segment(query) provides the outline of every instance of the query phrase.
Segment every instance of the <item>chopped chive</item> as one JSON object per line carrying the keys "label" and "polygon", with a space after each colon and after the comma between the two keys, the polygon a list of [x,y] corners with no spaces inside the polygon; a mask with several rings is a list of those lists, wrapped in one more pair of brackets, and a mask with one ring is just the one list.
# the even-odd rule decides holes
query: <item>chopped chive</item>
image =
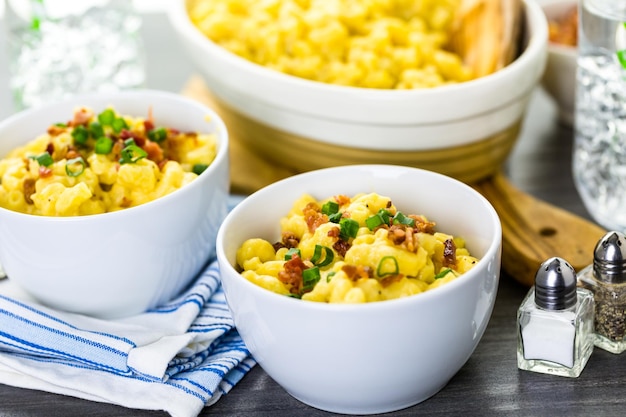
{"label": "chopped chive", "polygon": [[306,292],[311,291],[317,283],[321,278],[319,267],[316,266],[311,268],[306,269],[302,272],[303,284],[303,291]]}
{"label": "chopped chive", "polygon": [[99,122],[95,122],[90,123],[89,127],[89,131],[90,135],[94,138],[99,138],[103,136],[104,136],[104,130],[102,126]]}
{"label": "chopped chive", "polygon": [[99,123],[103,126],[111,126],[116,118],[116,116],[113,110],[111,109],[106,109],[97,116]]}
{"label": "chopped chive", "polygon": [[141,148],[136,145],[132,144],[122,149],[121,153],[120,164],[135,163],[141,159],[147,157],[147,152]]}
{"label": "chopped chive", "polygon": [[77,157],[67,161],[65,168],[66,174],[71,177],[76,177],[83,173],[85,169],[86,164],[82,157]]}
{"label": "chopped chive", "polygon": [[109,154],[112,150],[113,146],[113,142],[111,138],[104,136],[100,137],[96,140],[96,141],[94,150],[96,154]]}
{"label": "chopped chive", "polygon": [[407,225],[411,227],[415,226],[415,220],[412,218],[406,216],[402,213],[398,211],[394,217],[393,218],[393,223],[396,224],[402,224]]}
{"label": "chopped chive", "polygon": [[199,175],[203,172],[208,168],[208,165],[206,164],[194,164],[192,168],[192,172],[198,175]]}
{"label": "chopped chive", "polygon": [[359,226],[358,222],[352,219],[348,218],[342,218],[339,223],[340,227],[340,236],[343,240],[347,240],[356,236],[358,232]]}
{"label": "chopped chive", "polygon": [[87,129],[83,126],[82,125],[78,125],[73,128],[71,135],[73,139],[75,144],[80,145],[86,145],[89,137],[89,133]]}
{"label": "chopped chive", "polygon": [[294,255],[298,255],[296,256],[301,257],[301,254],[299,249],[297,248],[290,248],[286,253],[284,257],[284,260],[291,260],[293,256]]}
{"label": "chopped chive", "polygon": [[325,246],[316,244],[314,249],[314,253],[310,261],[315,265],[321,267],[326,266],[332,262],[334,258],[334,252],[329,248]]}
{"label": "chopped chive", "polygon": [[339,204],[333,201],[329,201],[322,205],[321,211],[322,213],[328,215],[328,216],[339,213]]}
{"label": "chopped chive", "polygon": [[378,213],[370,217],[365,220],[365,223],[369,230],[372,231],[377,227],[382,225],[385,224],[385,223],[382,216]]}
{"label": "chopped chive", "polygon": [[384,256],[379,262],[377,269],[377,276],[382,278],[383,277],[391,275],[395,275],[399,273],[399,267],[398,262],[396,258],[392,256]]}
{"label": "chopped chive", "polygon": [[157,143],[161,142],[167,138],[167,132],[165,128],[161,127],[149,131],[148,134],[148,138],[152,141]]}
{"label": "chopped chive", "polygon": [[452,269],[448,268],[441,270],[439,273],[434,276],[435,279],[439,279],[444,277],[450,272],[452,272]]}
{"label": "chopped chive", "polygon": [[30,158],[35,160],[40,164],[38,165],[43,166],[47,167],[53,164],[55,162],[54,161],[50,154],[47,151],[39,155],[30,157]]}

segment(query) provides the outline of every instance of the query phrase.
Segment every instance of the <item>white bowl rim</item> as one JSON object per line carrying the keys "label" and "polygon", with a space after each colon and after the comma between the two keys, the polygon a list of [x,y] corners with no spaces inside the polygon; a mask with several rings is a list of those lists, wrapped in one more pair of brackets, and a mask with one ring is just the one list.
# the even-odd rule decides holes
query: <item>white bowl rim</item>
{"label": "white bowl rim", "polygon": [[[367,98],[381,100],[389,100],[408,97],[422,96],[426,99],[446,92],[450,94],[469,94],[464,90],[469,90],[479,96],[485,84],[511,76],[511,73],[521,71],[527,66],[527,62],[540,53],[548,36],[547,25],[535,24],[535,30],[521,54],[507,66],[487,76],[460,83],[441,86],[430,89],[397,90],[364,88],[337,85],[314,81],[294,76],[264,67],[237,55],[214,43],[207,38],[194,26],[186,12],[186,0],[178,0],[171,3],[170,16],[176,24],[177,28],[198,44],[216,54],[222,59],[248,72],[254,72],[262,81],[267,81],[272,83],[279,82],[292,91],[294,95],[312,93],[321,94],[325,93],[340,94],[361,99]],[[539,5],[535,0],[522,0],[533,23],[545,16]]]}
{"label": "white bowl rim", "polygon": [[74,103],[87,106],[95,99],[99,100],[108,99],[114,101],[128,97],[164,98],[169,100],[178,101],[205,111],[210,118],[218,127],[213,133],[219,136],[217,153],[214,160],[209,166],[197,179],[166,195],[140,205],[116,211],[89,215],[61,217],[55,216],[42,216],[23,213],[0,207],[0,213],[6,216],[19,218],[30,217],[33,221],[52,222],[80,222],[107,221],[115,222],[118,216],[127,216],[130,212],[134,215],[141,215],[144,210],[158,209],[159,205],[166,204],[170,199],[182,197],[182,193],[199,192],[195,189],[201,186],[202,181],[197,181],[201,178],[205,178],[218,169],[217,165],[222,165],[228,158],[229,138],[227,129],[222,119],[214,110],[198,101],[172,92],[152,89],[137,89],[105,93],[87,93],[79,94],[60,100],[20,111],[0,121],[0,135],[7,126],[19,123],[49,108]]}
{"label": "white bowl rim", "polygon": [[[251,282],[238,273],[228,260],[225,252],[223,243],[226,238],[227,227],[242,209],[246,205],[253,204],[256,196],[272,192],[276,188],[282,187],[291,183],[298,183],[302,178],[311,177],[329,172],[341,175],[342,171],[358,169],[375,170],[384,170],[397,169],[419,171],[421,175],[444,178],[453,182],[459,187],[467,189],[481,202],[489,215],[487,219],[491,222],[497,238],[492,240],[484,254],[478,261],[477,266],[482,266],[487,260],[496,257],[501,249],[501,243],[502,229],[498,214],[487,199],[467,184],[445,175],[419,168],[393,165],[373,164],[340,166],[315,170],[292,176],[269,185],[255,192],[234,207],[227,215],[218,231],[216,242],[216,249],[218,261],[226,262],[238,281],[248,288],[255,296],[282,306],[292,306],[301,305],[304,309],[316,311],[339,311],[343,313],[356,314],[372,310],[376,311],[399,307],[405,304],[418,303],[422,300],[427,300],[433,297],[444,297],[447,292],[453,291],[459,286],[463,286],[465,281],[478,279],[479,269],[475,267],[462,275],[463,278],[456,279],[441,286],[425,292],[411,296],[396,299],[360,304],[325,303],[302,300],[275,293]],[[219,268],[225,268],[221,263]]]}

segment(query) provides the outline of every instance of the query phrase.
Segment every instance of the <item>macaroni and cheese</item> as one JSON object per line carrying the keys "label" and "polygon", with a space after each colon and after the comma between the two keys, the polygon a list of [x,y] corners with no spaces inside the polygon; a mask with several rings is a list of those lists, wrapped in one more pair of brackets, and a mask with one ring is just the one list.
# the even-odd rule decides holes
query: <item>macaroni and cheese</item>
{"label": "macaroni and cheese", "polygon": [[188,11],[191,21],[203,34],[218,45],[252,62],[295,76],[321,82],[358,87],[388,89],[409,89],[435,87],[444,84],[461,82],[474,78],[471,69],[464,64],[460,56],[446,47],[450,39],[456,10],[461,0],[349,0],[195,0],[189,3]]}
{"label": "macaroni and cheese", "polygon": [[462,238],[436,231],[435,223],[420,215],[402,213],[393,204],[390,198],[373,193],[350,197],[342,195],[320,201],[306,194],[296,201],[288,214],[281,219],[281,240],[273,243],[261,238],[248,239],[239,248],[236,255],[237,267],[245,278],[258,285],[277,293],[312,301],[332,303],[359,303],[389,300],[421,293],[450,282],[472,268],[478,260],[469,253]]}
{"label": "macaroni and cheese", "polygon": [[157,126],[150,113],[144,118],[118,114],[113,108],[108,108],[98,114],[86,107],[77,108],[70,121],[51,125],[46,132],[24,146],[14,150],[0,162],[0,207],[28,214],[48,216],[76,216],[109,212],[139,205],[166,195],[192,181],[215,159],[217,148],[215,135],[192,132],[181,132],[171,127]]}

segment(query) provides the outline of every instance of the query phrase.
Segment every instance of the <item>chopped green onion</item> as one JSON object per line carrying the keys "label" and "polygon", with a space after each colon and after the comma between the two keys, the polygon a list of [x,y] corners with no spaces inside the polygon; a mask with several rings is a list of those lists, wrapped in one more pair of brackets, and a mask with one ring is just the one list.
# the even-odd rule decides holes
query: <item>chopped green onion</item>
{"label": "chopped green onion", "polygon": [[306,269],[302,272],[303,284],[303,291],[306,292],[311,291],[316,284],[320,281],[321,277],[319,267],[316,266],[311,268]]}
{"label": "chopped green onion", "polygon": [[116,116],[113,110],[111,109],[106,109],[97,116],[99,123],[103,126],[111,126],[116,118]]}
{"label": "chopped green onion", "polygon": [[102,126],[99,122],[91,122],[89,126],[89,132],[93,138],[99,138],[103,136],[104,136],[104,130]]}
{"label": "chopped green onion", "polygon": [[198,175],[199,175],[203,172],[208,168],[208,165],[206,164],[194,164],[192,168],[192,172]]}
{"label": "chopped green onion", "polygon": [[85,169],[86,164],[82,157],[77,157],[67,161],[65,168],[67,175],[71,177],[76,177],[83,173]]}
{"label": "chopped green onion", "polygon": [[113,145],[113,141],[111,138],[104,136],[100,137],[96,140],[96,141],[94,150],[96,154],[108,154],[112,151]]}
{"label": "chopped green onion", "polygon": [[[328,247],[316,244],[315,246],[314,253],[310,261],[315,265],[321,267],[326,266],[332,262],[334,258],[334,252]],[[322,252],[324,252],[323,259],[322,256]]]}
{"label": "chopped green onion", "polygon": [[286,253],[284,259],[285,260],[291,260],[294,254],[298,256],[299,257],[301,257],[301,253],[299,249],[297,248],[290,248]]}
{"label": "chopped green onion", "polygon": [[439,279],[444,277],[450,272],[452,272],[452,269],[448,268],[441,270],[439,273],[434,276],[435,279]]}
{"label": "chopped green onion", "polygon": [[114,119],[111,125],[115,133],[119,133],[123,129],[129,128],[126,122],[122,117]]}
{"label": "chopped green onion", "polygon": [[321,211],[322,213],[328,215],[328,216],[339,213],[339,204],[333,201],[328,201],[322,206]]}
{"label": "chopped green onion", "polygon": [[377,277],[383,277],[391,275],[397,275],[399,272],[399,267],[398,262],[396,258],[392,256],[384,256],[379,262],[377,269]]}
{"label": "chopped green onion", "polygon": [[415,220],[411,218],[406,216],[402,213],[398,211],[394,217],[393,218],[393,223],[396,224],[402,224],[407,225],[411,227],[415,226]]}
{"label": "chopped green onion", "polygon": [[57,122],[59,123],[55,123],[54,126],[61,127],[67,127],[67,124],[62,122]]}
{"label": "chopped green onion", "polygon": [[30,158],[35,160],[40,164],[38,165],[43,166],[47,167],[53,164],[55,162],[54,161],[50,154],[47,151],[39,155],[30,157]]}
{"label": "chopped green onion", "polygon": [[336,274],[336,271],[329,271],[326,276],[326,281],[327,283],[330,282],[331,278]]}
{"label": "chopped green onion", "polygon": [[333,223],[340,223],[341,220],[343,215],[341,212],[336,212],[338,213],[331,214],[327,217],[329,217],[329,221]]}
{"label": "chopped green onion", "polygon": [[147,152],[141,148],[136,145],[132,144],[122,149],[121,153],[120,164],[135,163],[141,159],[147,157]]}
{"label": "chopped green onion", "polygon": [[343,240],[347,240],[350,238],[356,237],[359,227],[359,223],[356,221],[349,218],[342,218],[339,223],[340,227],[340,236]]}
{"label": "chopped green onion", "polygon": [[137,145],[133,137],[126,139],[124,142],[125,147],[133,145]]}
{"label": "chopped green onion", "polygon": [[83,126],[82,125],[78,125],[73,128],[71,135],[73,139],[75,144],[80,145],[86,145],[87,141],[89,137],[89,133],[87,129]]}
{"label": "chopped green onion", "polygon": [[148,137],[151,141],[156,142],[161,142],[167,138],[167,131],[165,128],[161,127],[152,130],[148,132]]}
{"label": "chopped green onion", "polygon": [[372,231],[377,227],[382,225],[385,224],[385,223],[381,214],[379,213],[378,213],[370,217],[365,220],[365,223],[369,230]]}

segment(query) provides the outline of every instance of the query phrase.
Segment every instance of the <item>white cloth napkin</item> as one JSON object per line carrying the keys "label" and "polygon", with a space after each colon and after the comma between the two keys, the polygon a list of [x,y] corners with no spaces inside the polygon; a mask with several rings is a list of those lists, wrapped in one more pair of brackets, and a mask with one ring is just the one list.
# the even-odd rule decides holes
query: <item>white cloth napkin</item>
{"label": "white cloth napkin", "polygon": [[138,409],[163,410],[176,417],[191,417],[199,415],[203,407],[214,403],[234,386],[256,363],[245,346],[236,330],[221,287],[217,262],[213,260],[199,276],[196,281],[184,294],[167,304],[134,317],[117,320],[104,320],[53,310],[40,305],[24,296],[9,281],[0,283],[0,383],[21,387],[41,390]]}

